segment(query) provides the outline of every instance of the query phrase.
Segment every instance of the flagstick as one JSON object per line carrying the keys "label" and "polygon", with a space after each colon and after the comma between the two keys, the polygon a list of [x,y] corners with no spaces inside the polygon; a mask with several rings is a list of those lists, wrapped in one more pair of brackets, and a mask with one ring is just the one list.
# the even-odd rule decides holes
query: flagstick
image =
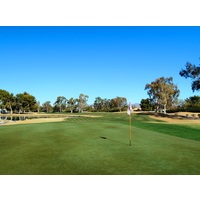
{"label": "flagstick", "polygon": [[132,133],[131,120],[131,111],[130,113],[130,135],[129,133],[130,139],[129,146],[131,146],[132,138]]}

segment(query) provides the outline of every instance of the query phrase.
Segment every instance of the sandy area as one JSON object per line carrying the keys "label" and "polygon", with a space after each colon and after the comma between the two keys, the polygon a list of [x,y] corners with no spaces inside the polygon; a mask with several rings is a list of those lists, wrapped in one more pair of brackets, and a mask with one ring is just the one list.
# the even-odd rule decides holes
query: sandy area
{"label": "sandy area", "polygon": [[[49,114],[48,116],[48,114],[44,115],[40,114],[36,114],[38,118],[30,119],[15,121],[6,120],[4,121],[5,120],[0,120],[0,125],[8,125],[25,124],[42,123],[56,122],[60,122],[63,121],[68,118],[77,117],[89,117],[93,118],[100,117],[102,116],[85,115],[54,115]],[[35,116],[36,116],[36,115],[35,115],[29,114],[31,115],[23,115],[28,117]],[[21,115],[15,114],[11,116],[13,116],[14,117],[19,116]],[[3,116],[9,116],[11,115],[0,115]],[[45,118],[42,118],[43,117]]]}
{"label": "sandy area", "polygon": [[175,124],[199,124],[200,126],[200,119],[177,119],[165,117],[153,116],[148,116],[151,118],[163,121],[164,122]]}
{"label": "sandy area", "polygon": [[40,123],[55,122],[59,122],[64,120],[66,118],[41,118],[37,119],[30,119],[19,121],[6,121],[6,123],[4,124],[1,125],[10,125],[23,124],[27,124]]}

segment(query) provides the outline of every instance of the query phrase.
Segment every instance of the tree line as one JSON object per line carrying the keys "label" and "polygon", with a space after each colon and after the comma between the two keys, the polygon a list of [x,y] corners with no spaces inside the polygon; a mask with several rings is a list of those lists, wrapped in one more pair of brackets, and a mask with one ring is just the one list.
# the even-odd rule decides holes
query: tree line
{"label": "tree line", "polygon": [[72,97],[68,99],[66,97],[62,96],[57,97],[57,99],[53,105],[54,106],[52,106],[50,101],[47,101],[40,107],[42,112],[48,112],[46,113],[53,112],[72,112],[70,113],[78,112],[80,113],[84,111],[95,112],[109,112],[120,111],[126,110],[127,104],[127,99],[123,97],[118,97],[111,99],[104,99],[100,97],[96,97],[94,102],[92,105],[88,105],[87,103],[89,96],[84,94],[80,94],[78,98],[74,98]]}
{"label": "tree line", "polygon": [[84,111],[99,112],[107,112],[120,111],[124,110],[127,105],[127,99],[123,97],[118,97],[111,99],[104,99],[100,97],[96,97],[93,105],[88,105],[87,103],[89,96],[84,94],[80,94],[78,98],[74,98],[72,97],[68,99],[66,97],[62,96],[58,96],[52,106],[51,101],[48,101],[44,102],[41,106],[39,101],[36,101],[36,98],[32,95],[26,92],[17,94],[15,96],[14,94],[2,89],[0,89],[0,110],[9,110],[11,114],[15,113],[38,112],[44,112],[48,113],[57,112],[63,113],[61,112],[72,112],[70,113],[78,112],[80,113]]}
{"label": "tree line", "polygon": [[[192,96],[183,100],[181,99],[177,101],[177,103],[172,106],[169,106],[167,110],[168,113],[181,112],[200,112],[200,96],[195,95],[193,96]],[[162,110],[157,110],[157,108],[150,98],[146,98],[148,99],[142,99],[140,103],[141,109],[144,111],[156,111],[165,112],[161,109]]]}
{"label": "tree line", "polygon": [[39,107],[38,103],[33,95],[30,95],[30,94],[26,92],[17,94],[14,97],[13,93],[9,93],[8,91],[0,89],[0,109],[6,109],[10,110],[11,115],[13,112],[14,111],[19,113],[26,112],[35,111],[39,109]]}
{"label": "tree line", "polygon": [[[32,95],[26,92],[14,95],[5,90],[0,89],[0,110],[4,109],[8,109],[12,115],[13,112],[21,113],[28,112],[38,112],[40,111],[49,113],[52,112],[82,112],[83,110],[95,112],[103,112],[122,111],[127,109],[127,99],[124,97],[118,97],[111,99],[96,97],[93,105],[88,105],[87,103],[89,96],[81,93],[77,99],[72,97],[68,99],[63,96],[58,96],[52,106],[50,101],[46,101],[41,106],[39,101],[36,101],[36,98]],[[146,84],[145,88],[149,97],[149,98],[141,100],[140,105],[143,110],[154,110],[158,112],[162,112],[166,113],[167,110],[194,111],[200,111],[200,97],[198,96],[191,97],[184,100],[179,100],[180,91],[178,88],[178,86],[173,83],[173,77],[160,77],[150,83]],[[200,67],[187,62],[185,68],[180,71],[179,75],[186,78],[191,78],[192,82],[191,87],[193,92],[200,90]]]}
{"label": "tree line", "polygon": [[26,92],[13,95],[13,93],[9,93],[8,91],[1,89],[0,90],[0,110],[9,110],[12,115],[13,112],[18,113],[33,112],[37,112],[41,111],[49,113],[50,112],[62,112],[66,111],[66,108],[69,108],[72,113],[77,108],[78,112],[82,112],[83,110],[87,105],[88,96],[80,93],[79,98],[73,99],[74,98],[70,98],[68,101],[64,96],[58,96],[56,100],[52,106],[50,101],[47,101],[41,105],[39,101],[36,101],[36,98],[32,95]]}

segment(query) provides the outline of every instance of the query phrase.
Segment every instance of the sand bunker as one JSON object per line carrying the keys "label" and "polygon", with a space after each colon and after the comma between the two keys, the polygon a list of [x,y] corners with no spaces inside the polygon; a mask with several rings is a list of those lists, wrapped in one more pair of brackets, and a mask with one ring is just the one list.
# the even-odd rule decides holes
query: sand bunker
{"label": "sand bunker", "polygon": [[150,116],[149,117],[154,119],[163,121],[164,122],[175,124],[200,124],[200,119],[185,119],[181,118],[179,119],[167,117],[153,116],[152,115]]}
{"label": "sand bunker", "polygon": [[37,119],[30,119],[19,121],[21,120],[17,121],[8,121],[5,123],[1,125],[10,125],[23,124],[27,124],[40,123],[55,122],[59,122],[64,120],[66,118],[39,118]]}
{"label": "sand bunker", "polygon": [[[85,115],[37,115],[38,118],[37,118],[22,120],[13,121],[9,120],[4,120],[0,121],[0,125],[10,125],[25,124],[42,123],[59,122],[63,121],[69,118],[73,118],[86,117],[95,118],[100,117],[102,116]],[[31,117],[34,115],[27,115],[29,116],[25,116],[27,117]],[[18,115],[12,115],[15,116],[20,116]]]}

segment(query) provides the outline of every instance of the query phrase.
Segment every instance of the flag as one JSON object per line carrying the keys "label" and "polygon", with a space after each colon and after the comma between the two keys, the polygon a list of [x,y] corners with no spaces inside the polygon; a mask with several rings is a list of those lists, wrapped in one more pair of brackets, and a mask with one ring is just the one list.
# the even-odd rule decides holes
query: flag
{"label": "flag", "polygon": [[130,115],[132,111],[132,108],[131,103],[129,103],[127,111],[127,114]]}

